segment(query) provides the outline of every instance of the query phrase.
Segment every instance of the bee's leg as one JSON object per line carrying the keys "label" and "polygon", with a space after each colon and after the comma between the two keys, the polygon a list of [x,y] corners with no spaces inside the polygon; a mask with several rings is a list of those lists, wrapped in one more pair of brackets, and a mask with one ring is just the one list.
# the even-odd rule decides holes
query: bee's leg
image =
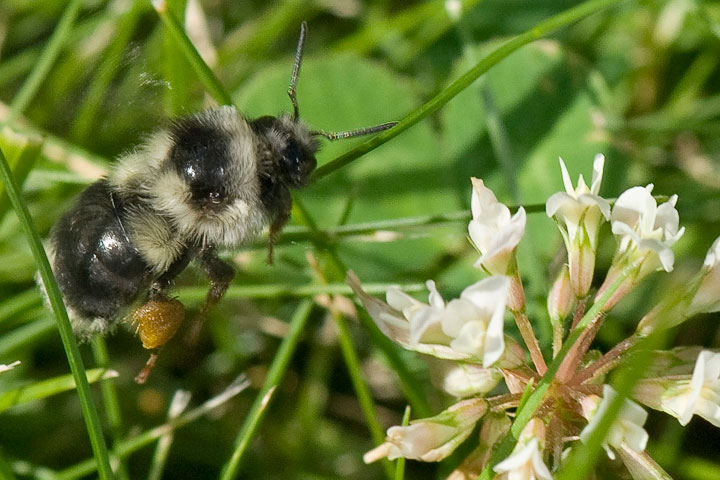
{"label": "bee's leg", "polygon": [[187,251],[182,257],[172,264],[168,270],[151,284],[146,302],[133,313],[132,320],[145,349],[150,350],[150,356],[141,372],[135,378],[135,382],[139,384],[145,383],[156,363],[162,347],[174,336],[184,319],[184,307],[181,302],[166,295],[173,280],[181,271],[185,269],[192,256]]}
{"label": "bee's leg", "polygon": [[188,249],[174,262],[170,266],[163,274],[151,283],[148,296],[149,300],[164,300],[168,299],[167,292],[175,278],[186,268],[192,258],[191,250]]}
{"label": "bee's leg", "polygon": [[268,264],[273,264],[273,260],[274,246],[282,229],[288,221],[290,217],[292,206],[292,200],[289,194],[285,194],[276,199],[278,203],[276,206],[277,212],[270,227],[268,243]]}
{"label": "bee's leg", "polygon": [[269,231],[268,248],[268,264],[273,264],[274,258],[273,256],[274,252],[274,246],[277,240],[282,229],[289,219],[290,215],[290,211],[288,208],[287,211],[282,211],[277,214],[271,226]]}
{"label": "bee's leg", "polygon": [[211,284],[207,294],[205,302],[199,313],[197,320],[191,327],[186,340],[191,344],[196,342],[199,336],[203,323],[210,311],[223,297],[227,289],[235,274],[234,269],[228,264],[218,257],[216,251],[212,248],[204,248],[199,252],[198,259],[200,265],[210,280]]}
{"label": "bee's leg", "polygon": [[134,380],[137,384],[144,384],[147,380],[150,374],[154,367],[162,347],[160,347],[151,351],[150,356],[142,370],[137,374]]}

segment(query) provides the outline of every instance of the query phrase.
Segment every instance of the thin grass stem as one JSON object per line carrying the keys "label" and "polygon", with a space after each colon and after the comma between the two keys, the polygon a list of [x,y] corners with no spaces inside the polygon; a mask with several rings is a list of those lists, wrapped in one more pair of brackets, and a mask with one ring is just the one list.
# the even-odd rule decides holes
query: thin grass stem
{"label": "thin grass stem", "polygon": [[38,234],[35,228],[29,212],[16,185],[2,150],[0,150],[0,178],[5,186],[6,191],[19,219],[23,231],[28,241],[47,292],[48,300],[54,313],[58,328],[76,386],[91,445],[98,467],[98,473],[102,480],[114,478],[110,465],[107,447],[102,432],[100,421],[92,398],[88,381],[78,346],[67,315],[60,292]]}
{"label": "thin grass stem", "polygon": [[312,176],[311,181],[315,181],[349,164],[362,156],[392,139],[438,110],[446,104],[459,93],[470,85],[484,73],[518,49],[557,30],[592,14],[607,8],[620,2],[622,0],[590,0],[563,12],[540,23],[533,28],[522,34],[518,35],[507,41],[484,58],[467,72],[427,102],[401,119],[396,126],[377,135],[317,169]]}

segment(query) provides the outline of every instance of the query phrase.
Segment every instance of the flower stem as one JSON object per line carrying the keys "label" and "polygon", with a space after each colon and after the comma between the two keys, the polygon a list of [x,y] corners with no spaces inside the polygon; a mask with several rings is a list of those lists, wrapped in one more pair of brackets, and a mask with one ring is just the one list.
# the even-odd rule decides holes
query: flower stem
{"label": "flower stem", "polygon": [[513,311],[514,318],[517,326],[524,341],[530,352],[531,358],[536,369],[539,374],[542,375],[546,372],[547,366],[542,354],[538,341],[532,329],[530,322],[526,313]]}
{"label": "flower stem", "polygon": [[637,343],[640,337],[635,334],[619,343],[609,351],[604,354],[603,356],[573,378],[573,383],[580,384],[592,379],[598,375],[603,374],[615,367],[619,361],[619,357]]}
{"label": "flower stem", "polygon": [[586,311],[588,298],[586,296],[585,298],[577,300],[577,306],[573,317],[573,321],[571,326],[571,330],[575,329],[575,328],[579,322],[583,317]]}
{"label": "flower stem", "polygon": [[574,375],[578,368],[584,356],[596,335],[601,325],[605,315],[601,312],[596,315],[587,327],[582,333],[579,338],[573,345],[561,364],[556,375],[557,380],[563,383],[567,383]]}

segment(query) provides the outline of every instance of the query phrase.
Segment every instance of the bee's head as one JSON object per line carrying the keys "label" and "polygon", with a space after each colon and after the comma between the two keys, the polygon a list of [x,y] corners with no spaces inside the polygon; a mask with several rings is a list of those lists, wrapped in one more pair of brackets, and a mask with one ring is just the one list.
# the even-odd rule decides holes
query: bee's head
{"label": "bee's head", "polygon": [[319,148],[319,144],[310,132],[302,123],[284,114],[278,117],[264,116],[251,122],[252,128],[263,141],[265,152],[260,154],[260,171],[276,178],[289,187],[294,188],[299,188],[307,185],[310,175],[317,165],[315,154]]}

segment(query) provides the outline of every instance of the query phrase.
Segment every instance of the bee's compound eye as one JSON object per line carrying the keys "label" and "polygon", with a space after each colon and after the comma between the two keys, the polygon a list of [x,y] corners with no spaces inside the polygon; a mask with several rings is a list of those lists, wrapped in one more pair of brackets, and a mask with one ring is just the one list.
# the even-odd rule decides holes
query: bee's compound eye
{"label": "bee's compound eye", "polygon": [[183,304],[176,299],[150,299],[133,313],[132,321],[136,328],[145,349],[153,349],[161,346],[168,342],[175,334],[182,323],[184,319],[185,310]]}

